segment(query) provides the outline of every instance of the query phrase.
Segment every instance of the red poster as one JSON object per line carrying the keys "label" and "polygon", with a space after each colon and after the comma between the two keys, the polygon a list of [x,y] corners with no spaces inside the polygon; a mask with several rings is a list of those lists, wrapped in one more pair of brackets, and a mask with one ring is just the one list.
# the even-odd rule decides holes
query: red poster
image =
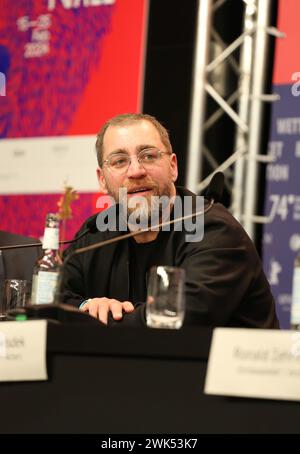
{"label": "red poster", "polygon": [[97,165],[94,150],[95,136],[103,122],[118,113],[139,111],[141,106],[148,0],[20,0],[16,2],[2,0],[0,23],[0,72],[5,79],[5,96],[0,96],[0,151],[1,155],[0,184],[0,229],[28,235],[40,236],[43,231],[44,219],[47,212],[57,210],[57,204],[65,185],[72,186],[81,196],[72,205],[74,217],[68,226],[68,237],[72,236],[84,219],[96,211],[97,185],[95,170]]}

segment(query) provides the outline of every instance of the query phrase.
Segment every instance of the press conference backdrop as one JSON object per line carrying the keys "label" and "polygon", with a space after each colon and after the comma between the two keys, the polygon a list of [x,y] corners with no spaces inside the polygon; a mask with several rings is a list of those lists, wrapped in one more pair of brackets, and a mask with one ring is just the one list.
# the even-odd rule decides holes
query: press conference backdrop
{"label": "press conference backdrop", "polygon": [[285,328],[289,327],[293,266],[296,255],[300,252],[300,57],[299,53],[300,31],[298,20],[300,16],[300,0],[279,0],[278,28],[288,36],[284,39],[278,39],[276,45],[273,84],[273,92],[280,94],[280,101],[273,104],[270,136],[268,153],[274,157],[275,161],[267,166],[267,178],[265,215],[270,217],[270,223],[265,226],[263,239],[264,265],[277,305],[277,311],[280,321],[281,327]]}
{"label": "press conference backdrop", "polygon": [[2,0],[0,20],[0,188],[0,229],[37,237],[43,233],[45,214],[50,211],[57,211],[57,203],[66,183],[79,192],[80,198],[73,203],[74,220],[68,227],[67,237],[72,237],[82,221],[94,212],[97,198],[96,159],[94,150],[95,136],[103,122],[117,113],[140,110],[142,97],[144,55],[148,7],[148,0]]}

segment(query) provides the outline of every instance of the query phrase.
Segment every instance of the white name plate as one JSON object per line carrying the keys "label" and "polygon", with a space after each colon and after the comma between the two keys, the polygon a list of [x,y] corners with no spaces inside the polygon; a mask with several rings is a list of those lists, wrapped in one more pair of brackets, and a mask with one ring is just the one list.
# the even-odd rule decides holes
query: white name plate
{"label": "white name plate", "polygon": [[210,352],[204,392],[207,394],[287,400],[300,400],[300,332],[290,331],[247,329],[218,328],[214,330]]}
{"label": "white name plate", "polygon": [[39,380],[47,380],[46,359],[46,338],[47,322],[43,319],[34,321],[0,322],[0,381],[16,381]]}

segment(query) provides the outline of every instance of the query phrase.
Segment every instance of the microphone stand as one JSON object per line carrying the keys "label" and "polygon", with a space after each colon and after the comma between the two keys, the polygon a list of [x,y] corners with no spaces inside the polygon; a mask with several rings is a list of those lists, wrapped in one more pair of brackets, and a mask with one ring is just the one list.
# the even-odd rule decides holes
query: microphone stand
{"label": "microphone stand", "polygon": [[[22,244],[14,245],[0,246],[0,249],[1,251],[6,250],[10,250],[22,248],[35,247],[42,247],[42,243],[41,242],[37,242],[35,243]],[[85,235],[90,232],[90,229],[88,228],[74,239],[70,240],[66,240],[62,241],[59,242],[59,245],[70,244],[74,243]]]}
{"label": "microphone stand", "polygon": [[[166,226],[172,225],[207,213],[211,209],[215,202],[221,198],[221,194],[224,182],[224,176],[219,171],[211,181],[211,187],[209,193],[210,200],[208,206],[203,210],[196,212],[177,218],[159,223],[154,226],[145,228],[109,239],[107,240],[76,249],[69,253],[64,261],[59,279],[58,280],[57,289],[54,301],[56,303],[49,305],[39,305],[32,308],[32,312],[38,317],[39,314],[46,315],[48,310],[57,311],[61,310],[64,313],[69,306],[61,303],[61,297],[62,293],[65,268],[71,258],[76,255],[109,245],[114,243],[120,241],[143,234],[152,230],[158,230]],[[74,240],[61,242],[64,244],[76,242],[80,238],[89,232],[92,233],[95,228],[95,218],[89,222],[88,228],[77,237]],[[71,306],[73,312],[82,314],[82,311]],[[90,318],[85,312],[86,320]]]}
{"label": "microphone stand", "polygon": [[130,232],[126,234],[103,241],[85,247],[79,248],[73,251],[67,256],[64,262],[64,266],[68,261],[69,259],[75,255],[79,254],[99,248],[110,244],[136,236],[143,234],[152,230],[157,230],[165,226],[173,225],[178,222],[184,221],[198,216],[203,215],[209,211],[213,205],[215,200],[212,198],[209,203],[208,207],[206,209],[178,218],[160,223],[150,228],[144,228],[135,232]]}
{"label": "microphone stand", "polygon": [[205,209],[198,212],[195,212],[188,215],[177,218],[159,223],[156,225],[133,232],[122,235],[100,242],[92,244],[91,245],[76,249],[69,254],[64,261],[60,281],[58,284],[55,301],[59,303],[62,292],[63,284],[63,280],[65,268],[71,258],[76,255],[109,245],[132,237],[140,235],[152,230],[158,230],[161,228],[199,216],[205,214],[211,209],[215,202],[220,200],[223,191],[224,181],[224,176],[222,172],[216,172],[212,178],[207,192],[207,196],[209,199],[209,205]]}
{"label": "microphone stand", "polygon": [[63,282],[65,268],[68,263],[70,259],[76,255],[106,246],[114,243],[120,241],[140,235],[145,233],[151,230],[158,230],[166,226],[172,225],[178,222],[184,221],[198,216],[203,215],[209,211],[212,207],[214,205],[215,199],[211,198],[207,207],[203,210],[184,216],[175,219],[162,222],[148,228],[144,228],[140,230],[122,235],[100,242],[87,246],[76,249],[69,254],[66,258],[63,263],[62,269],[62,273],[58,284],[56,296],[55,298],[56,304],[60,304],[60,298],[62,294]]}

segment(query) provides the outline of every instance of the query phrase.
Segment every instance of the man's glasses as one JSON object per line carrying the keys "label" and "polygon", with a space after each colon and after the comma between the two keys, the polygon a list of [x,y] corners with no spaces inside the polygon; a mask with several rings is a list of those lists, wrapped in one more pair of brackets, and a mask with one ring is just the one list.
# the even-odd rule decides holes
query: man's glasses
{"label": "man's glasses", "polygon": [[[117,153],[112,155],[107,159],[103,161],[101,167],[105,165],[108,169],[114,173],[119,174],[125,174],[130,166],[132,159],[130,156],[125,153]],[[161,151],[155,148],[149,148],[141,151],[136,157],[137,161],[146,169],[150,169],[154,167],[158,162],[164,154],[172,155],[168,152]]]}

